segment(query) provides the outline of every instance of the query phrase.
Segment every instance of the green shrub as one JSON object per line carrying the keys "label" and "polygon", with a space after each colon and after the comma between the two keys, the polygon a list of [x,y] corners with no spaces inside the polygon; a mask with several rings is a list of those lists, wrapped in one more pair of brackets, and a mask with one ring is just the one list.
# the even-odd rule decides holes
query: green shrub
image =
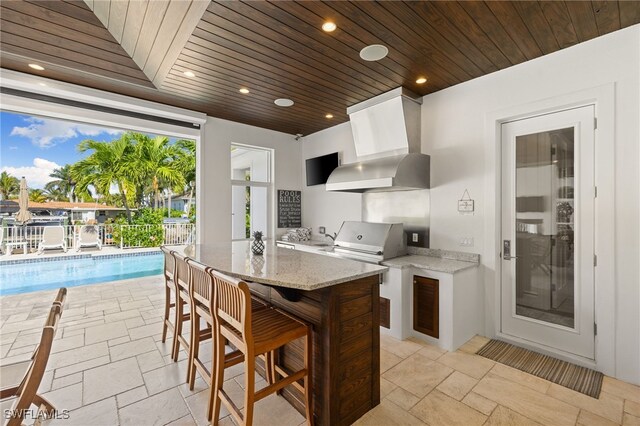
{"label": "green shrub", "polygon": [[164,243],[164,232],[162,224],[163,217],[161,211],[148,208],[144,208],[135,213],[132,222],[133,225],[149,225],[147,226],[127,226],[126,219],[122,218],[117,218],[113,227],[113,238],[116,244],[126,247],[157,247]]}

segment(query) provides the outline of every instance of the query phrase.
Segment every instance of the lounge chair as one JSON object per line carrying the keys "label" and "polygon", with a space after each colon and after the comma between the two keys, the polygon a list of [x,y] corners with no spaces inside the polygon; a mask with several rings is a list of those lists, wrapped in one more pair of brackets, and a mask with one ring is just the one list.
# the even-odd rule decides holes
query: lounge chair
{"label": "lounge chair", "polygon": [[45,227],[42,236],[42,240],[39,244],[38,249],[38,254],[42,254],[44,250],[51,249],[62,249],[65,253],[67,250],[67,246],[65,234],[65,230],[63,226],[51,226],[49,227]]}
{"label": "lounge chair", "polygon": [[76,245],[76,250],[79,251],[84,247],[96,247],[101,251],[101,242],[99,236],[98,227],[94,225],[83,225],[80,229]]}

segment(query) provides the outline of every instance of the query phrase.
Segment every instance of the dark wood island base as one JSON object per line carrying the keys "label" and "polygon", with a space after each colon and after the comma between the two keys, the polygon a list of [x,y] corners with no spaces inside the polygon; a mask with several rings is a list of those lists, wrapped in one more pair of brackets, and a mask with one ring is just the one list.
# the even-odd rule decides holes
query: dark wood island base
{"label": "dark wood island base", "polygon": [[[349,425],[380,403],[380,388],[379,275],[375,275],[309,291],[278,287],[255,283],[249,284],[253,293],[271,304],[312,324],[314,333],[313,396],[315,424],[320,425]],[[302,341],[285,346],[279,353],[280,363],[291,369],[300,369],[302,365]],[[283,396],[304,415],[303,395],[290,385],[284,389]]]}

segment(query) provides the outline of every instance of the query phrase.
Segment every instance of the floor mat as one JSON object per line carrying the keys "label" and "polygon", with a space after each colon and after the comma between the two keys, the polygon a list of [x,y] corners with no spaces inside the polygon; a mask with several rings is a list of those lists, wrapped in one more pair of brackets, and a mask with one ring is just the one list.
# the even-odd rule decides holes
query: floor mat
{"label": "floor mat", "polygon": [[603,379],[602,373],[545,355],[512,345],[498,340],[493,339],[477,351],[477,355],[490,359],[547,380],[597,399],[600,393]]}

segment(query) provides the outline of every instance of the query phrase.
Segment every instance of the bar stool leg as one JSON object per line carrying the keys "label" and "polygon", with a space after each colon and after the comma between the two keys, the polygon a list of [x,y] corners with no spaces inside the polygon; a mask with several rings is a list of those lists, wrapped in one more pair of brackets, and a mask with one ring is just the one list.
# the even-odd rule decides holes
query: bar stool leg
{"label": "bar stool leg", "polygon": [[182,333],[183,323],[184,309],[184,305],[182,300],[180,297],[178,290],[176,293],[176,304],[175,309],[176,315],[174,335],[173,339],[173,343],[172,358],[174,362],[177,362],[179,354],[180,344],[178,338]]}
{"label": "bar stool leg", "polygon": [[221,403],[221,399],[219,395],[219,390],[223,388],[224,376],[225,345],[221,344],[226,340],[218,333],[215,334],[216,343],[214,347],[213,362],[215,369],[213,373],[210,399],[213,404],[211,421],[214,426],[217,426],[219,422]]}
{"label": "bar stool leg", "polygon": [[193,303],[191,303],[191,331],[189,352],[187,374],[187,381],[189,384],[189,389],[193,391],[195,382],[196,370],[194,365],[195,361],[199,354],[200,336],[200,317],[196,311]]}
{"label": "bar stool leg", "polygon": [[304,348],[305,354],[304,367],[308,373],[304,376],[305,412],[308,426],[313,426],[313,411],[312,392],[311,392],[313,376],[312,375],[312,350],[313,346],[312,343],[313,336],[311,327],[307,327],[307,335],[305,339]]}
{"label": "bar stool leg", "polygon": [[171,298],[171,291],[169,287],[165,283],[165,308],[163,320],[162,343],[166,342],[166,338],[168,327],[167,322],[169,319],[170,314]]}
{"label": "bar stool leg", "polygon": [[255,397],[255,357],[252,348],[247,348],[247,352],[244,354],[245,358],[244,362],[245,366],[245,383],[244,420],[244,426],[251,426],[253,421],[253,416]]}

